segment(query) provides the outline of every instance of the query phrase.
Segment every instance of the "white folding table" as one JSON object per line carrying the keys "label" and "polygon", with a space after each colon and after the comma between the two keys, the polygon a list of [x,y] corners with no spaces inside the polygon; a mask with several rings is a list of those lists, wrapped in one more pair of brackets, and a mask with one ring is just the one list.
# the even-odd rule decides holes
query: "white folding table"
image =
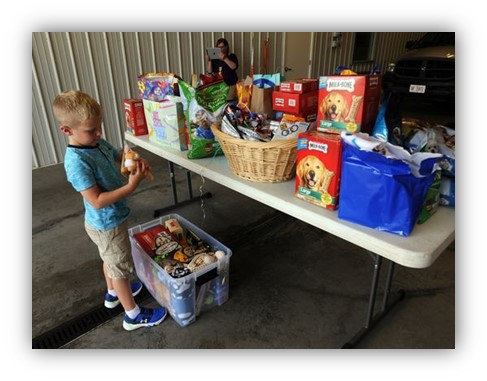
{"label": "white folding table", "polygon": [[[430,266],[455,239],[455,212],[453,208],[442,207],[423,224],[415,226],[410,236],[406,237],[369,228],[339,219],[336,211],[331,211],[299,199],[294,196],[294,180],[278,183],[268,183],[248,181],[233,175],[224,155],[201,159],[187,159],[187,152],[182,152],[152,142],[147,135],[137,137],[127,133],[124,139],[169,161],[173,172],[172,162],[180,166],[253,199],[367,250],[374,256],[374,267],[368,308],[364,326],[343,348],[353,348],[392,307],[398,301],[404,297],[404,292],[398,292],[394,301],[390,301],[389,297],[395,263],[412,268],[425,268]],[[374,308],[382,258],[390,259],[381,310],[374,316]],[[175,184],[173,181],[173,193]]]}

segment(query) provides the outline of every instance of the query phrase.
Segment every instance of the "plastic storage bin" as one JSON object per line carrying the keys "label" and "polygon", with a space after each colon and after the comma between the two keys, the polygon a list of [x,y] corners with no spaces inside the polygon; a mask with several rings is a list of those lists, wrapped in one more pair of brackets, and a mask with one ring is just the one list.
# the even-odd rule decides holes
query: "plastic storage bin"
{"label": "plastic storage bin", "polygon": [[[200,313],[215,306],[219,306],[228,300],[229,286],[229,274],[230,258],[232,254],[231,250],[197,227],[182,217],[176,214],[170,214],[141,225],[136,226],[129,229],[129,234],[132,250],[132,255],[137,275],[141,281],[159,304],[167,308],[170,315],[180,326],[184,327],[194,322]],[[173,278],[150,257],[135,240],[134,234],[147,230],[159,224],[164,225],[165,221],[173,218],[177,219],[183,228],[189,228],[210,245],[214,251],[222,250],[226,255],[215,262],[194,273],[181,278]]]}

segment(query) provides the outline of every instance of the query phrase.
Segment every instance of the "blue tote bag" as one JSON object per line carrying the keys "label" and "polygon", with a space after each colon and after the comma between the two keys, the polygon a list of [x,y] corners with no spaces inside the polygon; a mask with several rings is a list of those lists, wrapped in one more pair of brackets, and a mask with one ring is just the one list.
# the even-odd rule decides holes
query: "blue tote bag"
{"label": "blue tote bag", "polygon": [[[411,157],[412,162],[408,163],[404,160],[387,157],[377,152],[361,150],[355,146],[345,142],[343,146],[342,159],[342,171],[340,189],[340,205],[337,216],[342,219],[379,230],[406,236],[410,234],[416,223],[423,206],[428,190],[432,184],[440,155],[426,153],[422,156]],[[400,147],[393,146],[388,144],[389,148],[393,147],[397,150],[407,152]]]}

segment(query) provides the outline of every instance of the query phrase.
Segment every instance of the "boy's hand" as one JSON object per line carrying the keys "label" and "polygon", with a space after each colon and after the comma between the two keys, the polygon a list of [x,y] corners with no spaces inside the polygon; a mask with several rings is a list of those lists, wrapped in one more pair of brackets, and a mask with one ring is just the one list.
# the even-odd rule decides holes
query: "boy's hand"
{"label": "boy's hand", "polygon": [[128,180],[129,184],[133,185],[135,189],[145,177],[146,167],[146,163],[148,163],[144,160],[137,160],[136,163],[136,171],[130,173],[129,178]]}

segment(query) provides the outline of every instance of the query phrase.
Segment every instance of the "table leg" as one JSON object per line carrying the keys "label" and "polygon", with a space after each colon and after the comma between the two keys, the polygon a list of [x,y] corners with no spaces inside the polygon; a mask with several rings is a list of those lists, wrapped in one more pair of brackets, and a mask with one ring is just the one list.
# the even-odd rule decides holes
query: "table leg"
{"label": "table leg", "polygon": [[174,165],[173,163],[169,161],[168,163],[169,165],[169,169],[171,184],[171,189],[172,189],[174,205],[177,205],[178,203],[177,193],[176,184],[175,173],[174,169]]}
{"label": "table leg", "polygon": [[404,290],[400,290],[396,292],[391,302],[389,304],[389,299],[395,263],[391,261],[389,263],[381,309],[376,315],[373,315],[374,311],[379,277],[381,268],[382,258],[378,255],[374,255],[374,269],[373,273],[367,313],[364,325],[353,338],[342,346],[342,349],[347,349],[354,348],[396,304],[404,298],[405,294]]}
{"label": "table leg", "polygon": [[165,215],[166,213],[177,207],[183,206],[195,201],[212,197],[211,191],[204,193],[198,197],[193,197],[192,184],[191,179],[191,175],[190,171],[186,171],[186,176],[187,184],[189,199],[181,202],[178,201],[177,189],[175,173],[174,168],[174,163],[168,160],[169,168],[169,173],[170,177],[171,187],[173,198],[173,205],[168,206],[160,209],[155,210],[153,214],[155,218]]}

